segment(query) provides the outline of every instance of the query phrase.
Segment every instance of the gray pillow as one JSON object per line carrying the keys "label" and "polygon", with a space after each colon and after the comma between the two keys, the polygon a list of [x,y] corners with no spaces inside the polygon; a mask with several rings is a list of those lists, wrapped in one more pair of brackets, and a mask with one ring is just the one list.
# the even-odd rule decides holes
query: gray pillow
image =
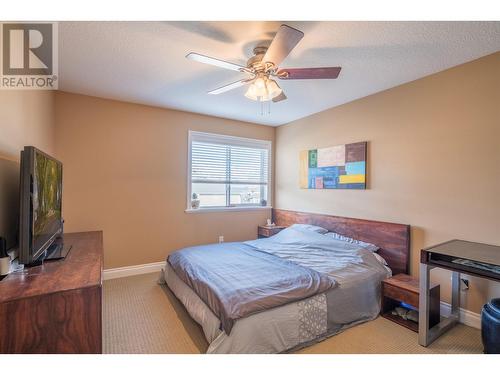
{"label": "gray pillow", "polygon": [[318,226],[307,224],[294,224],[290,227],[293,228],[302,229],[307,230],[321,234],[325,234],[329,231],[326,229]]}
{"label": "gray pillow", "polygon": [[329,232],[324,235],[334,238],[334,239],[343,241],[358,245],[370,251],[375,252],[379,249],[379,247],[373,244],[354,239],[346,236],[344,236],[335,232]]}

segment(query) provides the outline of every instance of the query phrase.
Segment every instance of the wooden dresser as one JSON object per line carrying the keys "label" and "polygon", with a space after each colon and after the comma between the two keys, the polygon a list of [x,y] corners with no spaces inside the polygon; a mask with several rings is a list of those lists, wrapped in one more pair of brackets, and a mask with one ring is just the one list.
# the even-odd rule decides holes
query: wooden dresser
{"label": "wooden dresser", "polygon": [[103,258],[103,232],[65,233],[64,238],[65,244],[71,244],[72,248],[66,259],[46,262],[40,266],[29,268],[22,272],[10,274],[0,282],[0,353],[102,353],[102,280]]}

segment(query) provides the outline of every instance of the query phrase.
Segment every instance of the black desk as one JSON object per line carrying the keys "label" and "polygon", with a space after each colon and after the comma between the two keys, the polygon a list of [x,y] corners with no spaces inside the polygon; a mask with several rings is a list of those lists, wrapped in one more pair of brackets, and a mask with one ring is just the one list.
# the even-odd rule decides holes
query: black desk
{"label": "black desk", "polygon": [[[485,278],[496,281],[500,281],[500,246],[491,245],[461,240],[453,240],[421,250],[420,277],[419,318],[419,345],[427,346],[442,334],[457,324],[459,317],[460,293],[460,272],[477,277]],[[452,271],[452,290],[451,313],[449,317],[443,320],[437,325],[429,329],[430,270],[434,268],[444,268]]]}

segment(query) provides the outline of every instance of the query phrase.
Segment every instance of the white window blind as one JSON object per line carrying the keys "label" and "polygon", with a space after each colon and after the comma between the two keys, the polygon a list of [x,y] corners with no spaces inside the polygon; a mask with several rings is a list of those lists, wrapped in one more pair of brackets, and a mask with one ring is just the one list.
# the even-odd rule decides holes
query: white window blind
{"label": "white window blind", "polygon": [[268,206],[270,142],[236,137],[232,137],[206,133],[190,132],[190,193],[188,199],[188,208],[193,208],[193,199],[200,199],[200,208],[207,207]]}

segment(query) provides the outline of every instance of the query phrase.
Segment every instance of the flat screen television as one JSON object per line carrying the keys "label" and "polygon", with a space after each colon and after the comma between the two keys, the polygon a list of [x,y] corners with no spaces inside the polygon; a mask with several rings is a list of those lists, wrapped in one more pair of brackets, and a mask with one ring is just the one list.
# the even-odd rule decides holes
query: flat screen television
{"label": "flat screen television", "polygon": [[62,163],[54,158],[32,146],[26,146],[21,153],[20,196],[20,219],[19,250],[19,263],[30,265],[40,264],[45,259],[64,257],[69,249],[65,250],[61,239],[63,231],[62,206]]}

